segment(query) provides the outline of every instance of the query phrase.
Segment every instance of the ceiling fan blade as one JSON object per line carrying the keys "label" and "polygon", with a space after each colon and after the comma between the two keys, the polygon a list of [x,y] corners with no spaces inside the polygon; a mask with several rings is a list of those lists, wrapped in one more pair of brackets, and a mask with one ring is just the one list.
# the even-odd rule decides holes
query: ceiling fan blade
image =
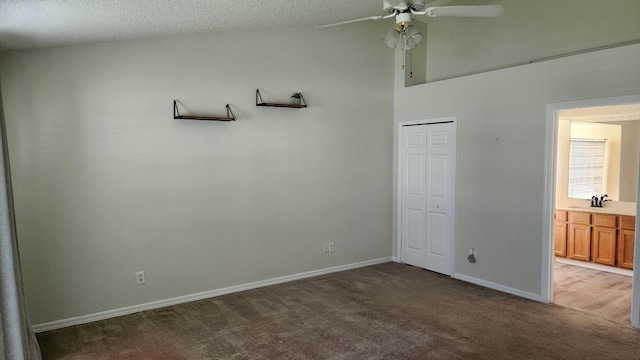
{"label": "ceiling fan blade", "polygon": [[497,17],[504,14],[504,8],[500,5],[479,5],[477,6],[451,6],[433,7],[427,8],[423,13],[413,13],[416,14],[425,14],[431,17]]}
{"label": "ceiling fan blade", "polygon": [[[385,17],[381,16],[372,16],[370,17],[362,18],[358,19],[350,20],[334,23],[322,25],[315,26],[315,28],[324,28],[341,25],[352,23],[369,20],[379,20]],[[395,12],[394,14],[391,15],[395,15]]]}

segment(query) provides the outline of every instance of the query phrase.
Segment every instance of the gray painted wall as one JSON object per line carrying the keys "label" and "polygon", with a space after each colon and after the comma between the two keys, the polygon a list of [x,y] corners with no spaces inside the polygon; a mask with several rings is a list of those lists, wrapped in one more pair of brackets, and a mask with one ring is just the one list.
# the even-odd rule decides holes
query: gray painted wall
{"label": "gray painted wall", "polygon": [[[406,88],[396,87],[395,121],[452,116],[458,116],[457,159],[455,273],[536,295],[541,295],[541,277],[543,207],[546,106],[551,103],[629,95],[640,93],[640,44],[575,56]],[[477,250],[475,265],[466,261],[468,246]]]}
{"label": "gray painted wall", "polygon": [[[23,261],[24,279],[32,323],[38,324],[288,275],[391,256],[391,215],[393,87],[393,54],[370,34],[386,30],[379,22],[357,26],[318,30],[260,32],[188,36],[3,53],[1,73],[15,191],[17,224]],[[172,99],[181,101],[181,114],[225,115],[224,104],[230,103],[237,122],[175,121],[172,116]],[[311,106],[304,110],[255,107],[255,89],[260,87],[264,101],[289,102],[292,92],[301,91]],[[137,287],[134,272],[146,270],[147,284]],[[323,242],[335,242],[335,253],[322,254]]]}

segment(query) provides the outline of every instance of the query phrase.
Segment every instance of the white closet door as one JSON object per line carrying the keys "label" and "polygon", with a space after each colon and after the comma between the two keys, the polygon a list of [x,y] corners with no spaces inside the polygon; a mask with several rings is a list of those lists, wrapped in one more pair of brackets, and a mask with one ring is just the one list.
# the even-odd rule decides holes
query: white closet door
{"label": "white closet door", "polygon": [[452,275],[453,243],[453,217],[455,182],[455,132],[453,123],[443,123],[409,126],[402,127],[401,188],[401,222],[402,262],[448,275]]}
{"label": "white closet door", "polygon": [[402,128],[402,137],[401,186],[401,201],[402,207],[401,214],[402,260],[405,263],[425,268],[426,257],[425,246],[426,214],[426,159],[427,153],[426,140],[427,130],[425,125],[418,126],[406,126]]}

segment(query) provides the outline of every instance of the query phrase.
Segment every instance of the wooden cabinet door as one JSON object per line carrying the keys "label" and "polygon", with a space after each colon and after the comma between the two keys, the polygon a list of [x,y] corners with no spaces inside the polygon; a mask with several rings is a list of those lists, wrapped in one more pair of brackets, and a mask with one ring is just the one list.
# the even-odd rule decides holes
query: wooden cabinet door
{"label": "wooden cabinet door", "polygon": [[635,216],[619,216],[619,228],[627,230],[635,230]]}
{"label": "wooden cabinet door", "polygon": [[567,257],[578,260],[586,261],[590,261],[591,255],[591,225],[575,224],[569,223],[569,233],[567,251]]}
{"label": "wooden cabinet door", "polygon": [[620,232],[618,240],[618,266],[624,268],[633,269],[634,255],[634,247],[635,231],[622,229]]}
{"label": "wooden cabinet door", "polygon": [[556,221],[554,227],[554,252],[555,256],[562,257],[567,257],[567,224],[564,222]]}
{"label": "wooden cabinet door", "polygon": [[592,258],[593,262],[608,265],[615,266],[616,254],[616,228],[594,227],[593,236],[593,254]]}

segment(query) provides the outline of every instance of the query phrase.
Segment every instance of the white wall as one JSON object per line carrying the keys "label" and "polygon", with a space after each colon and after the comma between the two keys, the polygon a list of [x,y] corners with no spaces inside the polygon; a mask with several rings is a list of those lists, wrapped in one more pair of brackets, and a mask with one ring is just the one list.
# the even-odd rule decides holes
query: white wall
{"label": "white wall", "polygon": [[[546,105],[552,103],[636,94],[640,93],[640,44],[623,47],[522,66],[406,88],[396,86],[395,121],[450,116],[458,116],[457,159],[455,273],[535,295],[541,294],[541,240],[542,236]],[[474,265],[466,261],[467,247],[474,247],[477,251],[477,261]],[[397,159],[393,170],[397,177]]]}
{"label": "white wall", "polygon": [[525,64],[538,59],[624,42],[640,40],[640,0],[615,0],[604,2],[600,0],[497,0],[490,3],[502,4],[505,10],[504,16],[497,18],[477,19],[453,18],[436,18],[426,19],[428,23],[425,39],[427,46],[426,66],[427,70],[427,82],[435,81],[484,71]]}
{"label": "white wall", "polygon": [[[277,31],[188,36],[3,53],[1,72],[25,286],[32,323],[38,324],[313,270],[391,256],[393,54],[372,34],[383,33],[386,25],[373,22],[322,30]],[[172,119],[172,99],[180,100],[182,114],[225,115],[224,104],[230,103],[237,122],[180,121]],[[311,106],[302,110],[255,107],[255,88],[260,88],[265,101],[288,102],[293,91],[301,91]],[[135,271],[146,270],[147,285],[135,285]],[[323,242],[335,242],[335,254],[322,254]]]}

